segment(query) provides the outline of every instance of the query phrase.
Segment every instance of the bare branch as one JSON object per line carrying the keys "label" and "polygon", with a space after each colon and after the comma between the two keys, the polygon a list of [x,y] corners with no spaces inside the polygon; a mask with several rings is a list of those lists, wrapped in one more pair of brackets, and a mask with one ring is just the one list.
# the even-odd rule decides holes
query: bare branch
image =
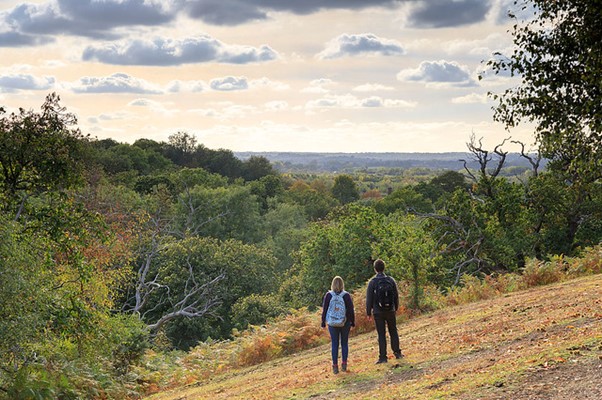
{"label": "bare branch", "polygon": [[211,291],[218,282],[225,278],[225,273],[223,272],[210,281],[202,285],[195,285],[188,291],[184,295],[182,299],[173,306],[172,311],[162,316],[156,323],[148,325],[149,330],[156,332],[166,323],[178,317],[195,318],[210,314],[213,309],[222,303],[217,297],[212,295]]}
{"label": "bare branch", "polygon": [[518,141],[512,141],[512,143],[519,144],[521,147],[521,156],[526,159],[528,160],[532,167],[533,174],[534,178],[538,176],[538,171],[542,157],[540,151],[537,152],[537,156],[535,157],[530,156],[525,150],[525,146],[522,142]]}

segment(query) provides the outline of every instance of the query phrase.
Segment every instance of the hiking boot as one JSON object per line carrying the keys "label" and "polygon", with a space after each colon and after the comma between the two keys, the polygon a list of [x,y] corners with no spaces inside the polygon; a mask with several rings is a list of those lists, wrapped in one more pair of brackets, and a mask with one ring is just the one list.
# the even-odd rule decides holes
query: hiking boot
{"label": "hiking boot", "polygon": [[341,371],[343,372],[347,372],[347,363],[342,363],[341,367]]}
{"label": "hiking boot", "polygon": [[400,353],[395,353],[395,358],[398,359],[402,359],[404,357],[403,353],[399,352]]}
{"label": "hiking boot", "polygon": [[385,358],[379,358],[377,362],[374,364],[379,364],[386,363],[389,361]]}
{"label": "hiking boot", "polygon": [[339,370],[338,365],[333,365],[333,372],[334,374],[338,374],[339,372]]}

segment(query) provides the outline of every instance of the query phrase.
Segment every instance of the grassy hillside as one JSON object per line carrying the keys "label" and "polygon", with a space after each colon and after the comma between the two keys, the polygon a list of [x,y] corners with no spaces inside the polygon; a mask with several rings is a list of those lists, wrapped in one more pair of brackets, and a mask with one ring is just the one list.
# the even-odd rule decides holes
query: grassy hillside
{"label": "grassy hillside", "polygon": [[350,342],[349,372],[333,375],[330,370],[329,344],[299,354],[254,366],[218,374],[205,381],[192,384],[184,388],[152,396],[151,400],[200,399],[362,399],[366,398],[395,399],[602,399],[602,274],[587,277],[506,295],[494,299],[448,308],[399,324],[401,345],[406,358],[400,361],[392,359],[386,365],[374,365],[378,353],[375,332],[354,336]]}

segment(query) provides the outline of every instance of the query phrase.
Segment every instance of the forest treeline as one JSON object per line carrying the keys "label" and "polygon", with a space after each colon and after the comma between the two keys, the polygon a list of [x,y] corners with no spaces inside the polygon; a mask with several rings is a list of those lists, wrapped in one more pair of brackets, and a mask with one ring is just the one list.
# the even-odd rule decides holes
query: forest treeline
{"label": "forest treeline", "polygon": [[0,293],[0,392],[11,398],[28,398],[27,393],[64,397],[94,397],[117,385],[147,349],[188,349],[205,340],[229,338],[233,333],[301,308],[316,308],[333,275],[344,276],[348,290],[363,286],[373,273],[371,265],[376,256],[386,260],[391,274],[410,287],[407,308],[429,310],[425,289],[444,292],[462,283],[462,276],[520,271],[528,258],[544,259],[557,254],[572,255],[602,239],[602,190],[597,182],[575,184],[561,171],[539,168],[537,155],[521,153],[532,164],[531,172],[513,180],[502,175],[508,145],[524,150],[520,143],[504,142],[489,152],[472,136],[467,149],[480,168],[439,172],[406,183],[350,174],[296,175],[278,173],[264,156],[240,160],[229,150],[209,150],[188,133],[176,132],[165,143],[142,139],[130,144],[93,139],[79,133],[75,119],[52,93],[38,111],[25,110],[2,116],[0,128],[0,190],[1,202],[0,246],[2,289]]}

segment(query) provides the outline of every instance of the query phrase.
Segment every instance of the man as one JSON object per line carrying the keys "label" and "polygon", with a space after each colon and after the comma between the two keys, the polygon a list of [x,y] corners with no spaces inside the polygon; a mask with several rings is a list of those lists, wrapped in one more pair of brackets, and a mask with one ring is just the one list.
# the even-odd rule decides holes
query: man
{"label": "man", "polygon": [[403,358],[400,348],[396,320],[396,311],[399,306],[399,296],[396,281],[391,277],[384,274],[385,264],[383,260],[377,259],[373,265],[376,276],[372,278],[368,285],[366,300],[366,310],[369,320],[373,316],[376,329],[378,334],[379,352],[379,358],[376,364],[387,363],[386,340],[386,326],[388,329],[391,342],[391,347],[396,359]]}

